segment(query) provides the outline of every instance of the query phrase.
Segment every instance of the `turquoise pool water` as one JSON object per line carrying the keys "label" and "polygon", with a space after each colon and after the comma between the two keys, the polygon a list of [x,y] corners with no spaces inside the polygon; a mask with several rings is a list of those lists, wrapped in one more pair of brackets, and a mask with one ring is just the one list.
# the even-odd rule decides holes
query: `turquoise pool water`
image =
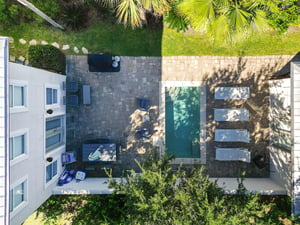
{"label": "turquoise pool water", "polygon": [[176,158],[200,158],[199,142],[200,126],[200,87],[165,87],[165,130],[166,148],[168,154],[174,154]]}

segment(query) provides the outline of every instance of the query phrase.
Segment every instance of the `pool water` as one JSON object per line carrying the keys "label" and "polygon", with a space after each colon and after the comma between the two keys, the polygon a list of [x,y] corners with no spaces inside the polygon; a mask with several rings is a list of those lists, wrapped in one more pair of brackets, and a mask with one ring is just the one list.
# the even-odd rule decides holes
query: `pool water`
{"label": "pool water", "polygon": [[200,87],[166,87],[165,92],[165,131],[166,147],[167,153],[175,155],[175,158],[200,158],[200,147],[199,143],[200,125]]}

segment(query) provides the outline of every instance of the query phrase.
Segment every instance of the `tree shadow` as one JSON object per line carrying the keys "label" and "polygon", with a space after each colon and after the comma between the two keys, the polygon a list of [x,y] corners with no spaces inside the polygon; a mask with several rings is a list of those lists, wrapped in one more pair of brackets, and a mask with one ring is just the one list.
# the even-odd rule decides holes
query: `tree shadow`
{"label": "tree shadow", "polygon": [[[207,141],[206,139],[207,147],[208,171],[211,176],[217,176],[234,177],[246,170],[247,177],[269,177],[270,128],[270,120],[269,116],[270,108],[270,102],[269,81],[276,70],[277,72],[281,64],[277,63],[271,65],[267,64],[263,66],[257,71],[249,71],[246,66],[248,58],[239,58],[236,68],[229,66],[223,69],[215,69],[213,73],[207,75],[205,81],[207,89]],[[251,163],[215,161],[215,151],[216,147],[229,148],[247,148],[251,153]],[[214,141],[215,129],[244,129],[250,131],[250,143],[232,142],[218,142]],[[247,109],[249,112],[249,121],[215,121],[213,117],[213,108],[236,108]],[[214,95],[215,87],[227,87],[249,87],[251,96],[247,99],[225,100],[215,100]],[[259,155],[264,157],[264,162],[263,166],[259,166],[252,160]],[[287,110],[281,107],[282,111]]]}

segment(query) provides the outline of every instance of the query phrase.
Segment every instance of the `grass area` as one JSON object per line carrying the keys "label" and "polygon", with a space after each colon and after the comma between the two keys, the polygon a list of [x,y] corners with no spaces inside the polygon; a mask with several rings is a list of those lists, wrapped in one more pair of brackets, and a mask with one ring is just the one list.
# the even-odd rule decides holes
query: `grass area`
{"label": "grass area", "polygon": [[[13,26],[8,29],[2,28],[0,26],[0,35],[13,37],[15,41],[11,49],[11,55],[21,55],[25,56],[28,48],[28,41],[34,39],[39,41],[43,40],[49,43],[58,42],[61,46],[67,44],[71,47],[67,54],[74,54],[73,48],[76,46],[77,48],[86,47],[90,52],[97,53],[112,53],[120,55],[137,56],[145,55],[150,56],[156,56],[161,54],[161,30],[138,29],[134,30],[129,28],[125,29],[122,25],[110,24],[105,24],[100,22],[78,32],[68,31],[64,32],[53,27],[36,25],[34,24],[24,24],[17,26]],[[27,40],[27,44],[23,45],[18,42],[21,37]]]}
{"label": "grass area", "polygon": [[234,44],[214,44],[203,36],[195,32],[192,34],[179,33],[173,30],[166,28],[162,30],[158,29],[139,29],[133,30],[130,28],[125,28],[121,25],[110,23],[98,22],[79,32],[69,31],[64,32],[55,28],[44,25],[28,24],[17,25],[6,28],[0,27],[0,35],[13,37],[15,41],[11,46],[11,55],[18,56],[22,55],[26,57],[29,44],[21,45],[18,40],[23,37],[27,41],[34,39],[39,41],[44,40],[50,43],[56,42],[62,45],[67,44],[71,46],[70,50],[66,51],[66,54],[75,54],[73,50],[75,46],[79,48],[86,47],[91,53],[111,53],[119,55],[136,56],[165,56],[188,55],[209,55],[232,56],[247,56],[293,54],[300,52],[300,30],[289,33],[283,35],[279,35],[274,32],[251,36],[246,40],[240,41]]}
{"label": "grass area", "polygon": [[233,44],[214,44],[206,38],[197,33],[190,35],[186,35],[167,28],[165,28],[163,33],[162,42],[162,55],[166,56],[181,55],[207,55],[230,56],[248,56],[271,55],[293,55],[300,52],[300,29],[295,32],[288,33],[284,35],[280,35],[274,32],[266,33],[257,35],[257,34],[250,36],[246,39]]}

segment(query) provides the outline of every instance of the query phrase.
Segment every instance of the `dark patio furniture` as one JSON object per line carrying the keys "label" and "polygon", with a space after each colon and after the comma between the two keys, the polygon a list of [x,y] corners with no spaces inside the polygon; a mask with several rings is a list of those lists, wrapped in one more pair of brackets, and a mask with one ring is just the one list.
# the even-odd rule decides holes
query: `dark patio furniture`
{"label": "dark patio furniture", "polygon": [[120,61],[115,61],[114,59],[115,57],[110,54],[88,54],[88,58],[89,72],[119,72],[120,70]]}
{"label": "dark patio furniture", "polygon": [[149,109],[150,105],[150,99],[148,98],[138,97],[140,98],[136,98],[137,102],[137,106],[140,110],[147,111]]}
{"label": "dark patio furniture", "polygon": [[111,141],[107,138],[105,137],[102,137],[98,138],[94,138],[88,139],[84,141],[84,144],[109,144],[110,142]]}
{"label": "dark patio furniture", "polygon": [[91,98],[90,85],[83,85],[82,88],[82,92],[83,104],[88,105],[86,104],[91,104]]}
{"label": "dark patio furniture", "polygon": [[148,139],[152,136],[151,135],[148,128],[142,128],[138,130],[137,130],[135,134],[136,139],[144,139],[142,138]]}
{"label": "dark patio furniture", "polygon": [[79,104],[79,100],[77,95],[68,95],[64,98],[64,102],[66,105],[73,106],[78,106]]}
{"label": "dark patio furniture", "polygon": [[72,81],[68,82],[67,83],[67,92],[73,92],[71,93],[78,92],[78,82]]}
{"label": "dark patio furniture", "polygon": [[61,160],[63,165],[69,164],[75,162],[76,162],[76,153],[74,152],[64,152],[66,153],[62,153],[61,158]]}
{"label": "dark patio furniture", "polygon": [[85,162],[98,162],[96,161],[103,162],[112,162],[116,161],[116,144],[112,143],[110,144],[83,144],[82,147],[82,160]]}

